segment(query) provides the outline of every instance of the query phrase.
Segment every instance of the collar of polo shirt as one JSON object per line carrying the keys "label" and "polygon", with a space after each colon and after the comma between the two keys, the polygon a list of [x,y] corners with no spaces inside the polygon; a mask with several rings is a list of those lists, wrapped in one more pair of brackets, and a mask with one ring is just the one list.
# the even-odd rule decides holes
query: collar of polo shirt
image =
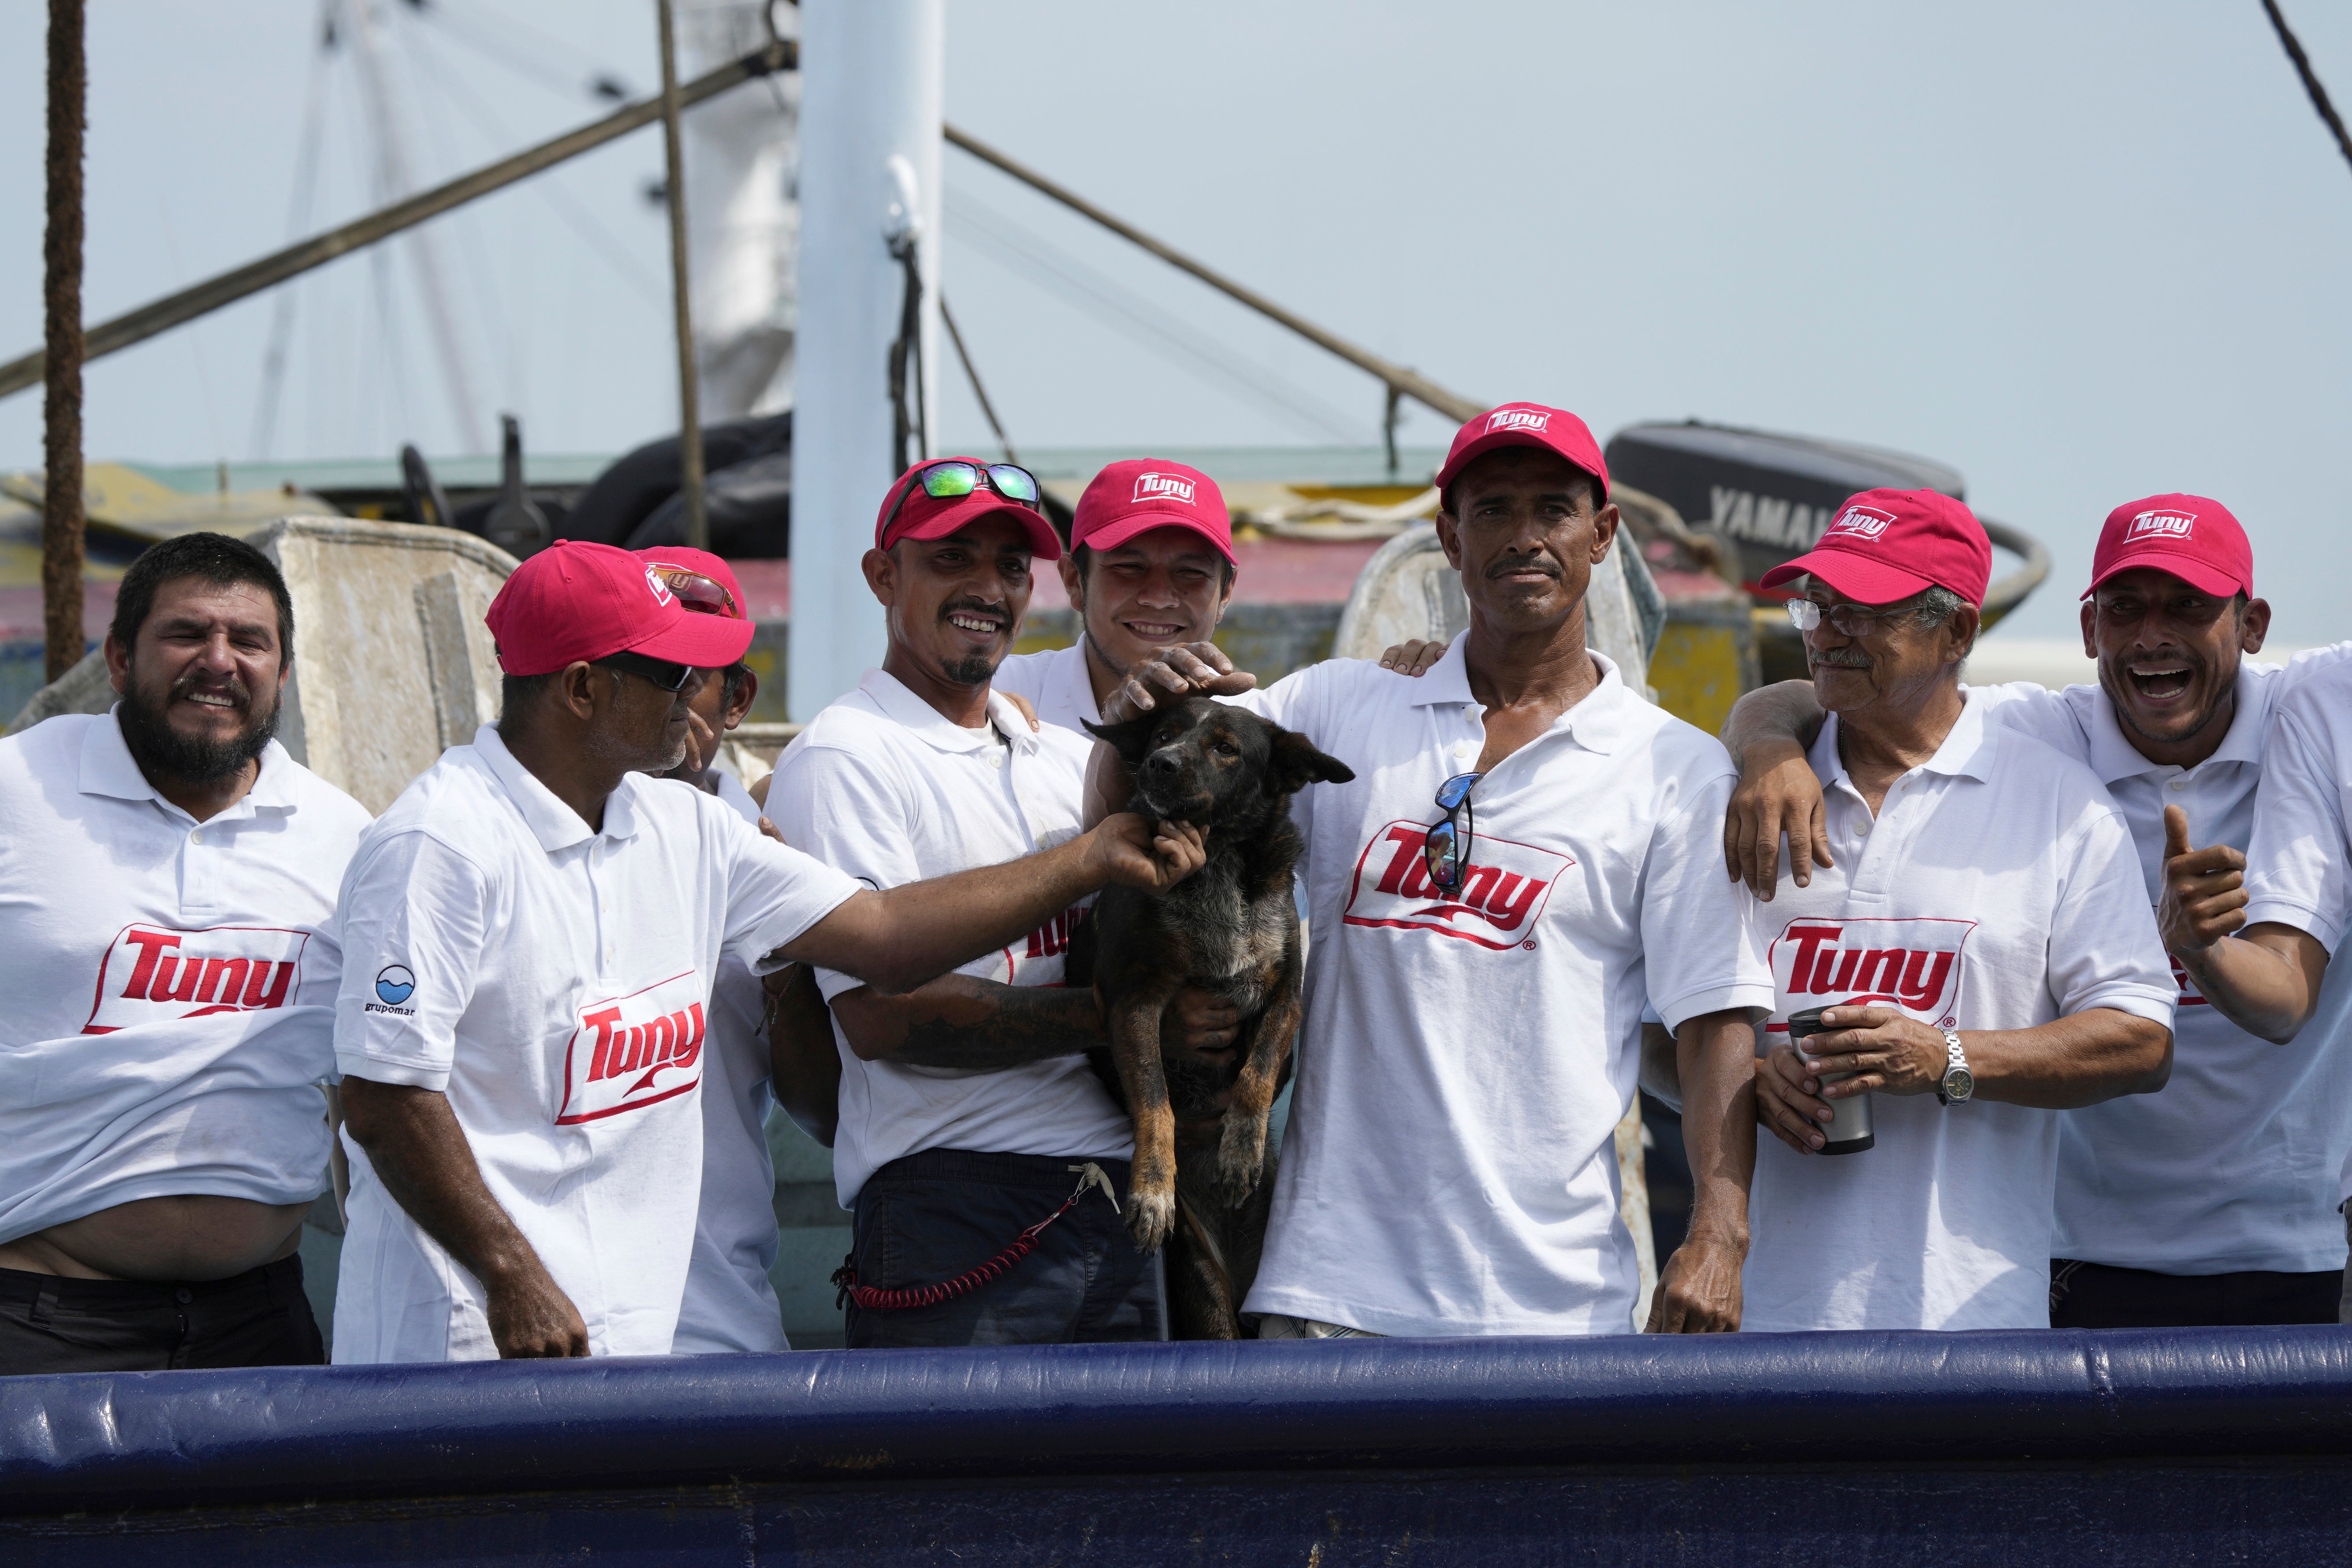
{"label": "collar of polo shirt", "polygon": [[[1919,771],[1986,782],[1992,777],[1998,751],[2002,740],[2000,728],[1985,722],[1986,703],[1973,695],[1964,700],[1963,710],[1934,755],[1919,765]],[[1843,783],[1850,777],[1836,747],[1837,716],[1833,712],[1823,725],[1812,757],[1819,766],[1832,770],[1823,776]]]}
{"label": "collar of polo shirt", "polygon": [[896,679],[878,668],[869,671],[860,686],[892,721],[939,750],[951,752],[982,750],[998,743],[991,730],[1001,732],[1016,750],[1024,753],[1034,751],[1038,738],[1008,698],[992,689],[989,701],[990,725],[971,729],[953,723]]}
{"label": "collar of polo shirt", "polygon": [[[152,800],[184,816],[188,814],[164,798],[142,772],[122,734],[117,703],[103,721],[90,725],[83,741],[77,784],[79,793],[129,800]],[[234,805],[216,814],[215,820],[228,819],[260,811],[293,811],[298,805],[289,790],[290,775],[282,763],[291,758],[274,738],[260,753],[258,773],[253,786]]]}
{"label": "collar of polo shirt", "polygon": [[[1601,678],[1594,689],[1555,721],[1552,729],[1566,731],[1578,744],[1599,754],[1611,754],[1625,736],[1625,715],[1621,704],[1630,695],[1616,664],[1597,651],[1591,653]],[[1407,701],[1410,706],[1480,706],[1468,683],[1465,637],[1457,636],[1441,659],[1414,682]]]}
{"label": "collar of polo shirt", "polygon": [[604,801],[602,834],[593,830],[572,807],[560,799],[514,757],[497,732],[495,725],[482,725],[472,742],[484,763],[503,786],[542,848],[550,854],[599,837],[625,840],[637,831],[637,817],[632,805],[632,791],[645,775],[628,774]]}
{"label": "collar of polo shirt", "polygon": [[[2136,748],[2122,729],[2112,700],[2102,689],[2096,694],[2088,727],[2086,762],[2104,783],[2111,784],[2125,778],[2178,771],[2173,764],[2153,762]],[[2231,724],[2213,754],[2197,766],[2230,762],[2261,763],[2267,713],[2255,674],[2242,662],[2234,687],[2236,707]]]}

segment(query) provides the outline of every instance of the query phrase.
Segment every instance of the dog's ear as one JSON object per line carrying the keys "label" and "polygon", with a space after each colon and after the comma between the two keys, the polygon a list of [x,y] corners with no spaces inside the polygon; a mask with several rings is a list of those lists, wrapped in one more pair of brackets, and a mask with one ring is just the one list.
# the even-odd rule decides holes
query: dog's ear
{"label": "dog's ear", "polygon": [[1268,765],[1269,778],[1276,793],[1288,795],[1316,782],[1345,783],[1356,777],[1350,767],[1318,751],[1301,733],[1276,728],[1274,734]]}
{"label": "dog's ear", "polygon": [[1089,733],[1110,746],[1130,768],[1139,765],[1150,750],[1150,739],[1166,715],[1164,711],[1153,710],[1129,721],[1112,724],[1098,724],[1081,720],[1081,723]]}

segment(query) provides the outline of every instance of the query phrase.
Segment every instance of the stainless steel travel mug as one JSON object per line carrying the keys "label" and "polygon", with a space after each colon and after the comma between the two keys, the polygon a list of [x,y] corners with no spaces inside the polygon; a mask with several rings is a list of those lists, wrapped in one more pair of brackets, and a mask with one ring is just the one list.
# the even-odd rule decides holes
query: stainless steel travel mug
{"label": "stainless steel travel mug", "polygon": [[[1833,1120],[1822,1128],[1825,1141],[1820,1153],[1833,1155],[1859,1152],[1871,1149],[1874,1142],[1870,1094],[1827,1100],[1833,1110]],[[1809,1037],[1833,1031],[1822,1023],[1822,1008],[1811,1008],[1790,1014],[1787,1020],[1790,1040],[1801,1055],[1806,1054],[1801,1042]],[[1850,1073],[1822,1073],[1815,1075],[1824,1088],[1854,1076]]]}

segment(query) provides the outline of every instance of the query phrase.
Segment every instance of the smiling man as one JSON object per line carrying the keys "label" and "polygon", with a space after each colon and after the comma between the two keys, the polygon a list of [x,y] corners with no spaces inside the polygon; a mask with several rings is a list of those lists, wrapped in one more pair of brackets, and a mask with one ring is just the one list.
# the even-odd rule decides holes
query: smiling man
{"label": "smiling man", "polygon": [[695,1238],[703,1163],[703,1087],[713,981],[728,961],[766,971],[795,959],[849,972],[886,990],[904,990],[1021,937],[1115,878],[1156,889],[1198,868],[1198,837],[1150,836],[1133,817],[980,876],[878,893],[763,836],[717,797],[656,777],[685,760],[693,701],[709,676],[740,659],[753,634],[748,619],[689,612],[663,575],[625,550],[562,541],[518,567],[487,613],[505,676],[502,716],[414,782],[361,842],[336,912],[346,961],[334,1031],[354,1173],[337,1311],[337,1360],[372,1362],[671,1352]]}
{"label": "smiling man", "polygon": [[[1108,1046],[1093,992],[1064,985],[1065,948],[1088,901],[1074,900],[1019,941],[906,995],[887,996],[839,969],[818,971],[836,1024],[843,1063],[834,1155],[839,1201],[855,1213],[854,1249],[844,1275],[850,1347],[1160,1339],[1163,1321],[1155,1276],[1121,1222],[1132,1130],[1080,1053]],[[989,868],[1076,837],[1090,738],[1055,723],[1034,729],[991,683],[1028,607],[1034,561],[1060,553],[1031,476],[1016,467],[949,458],[911,468],[885,496],[863,571],[887,614],[884,664],[818,715],[780,763],[767,807],[786,837],[875,889]],[[1200,1048],[1230,1046],[1231,1026],[1193,1022],[1191,1041]],[[1030,1253],[993,1274],[986,1267],[1048,1217]],[[1194,993],[1188,1001],[1195,1019],[1209,1000]]]}
{"label": "smiling man", "polygon": [[325,1359],[296,1254],[303,1214],[324,1187],[330,1140],[320,1085],[334,1076],[329,1009],[340,973],[330,926],[336,888],[368,816],[357,804],[303,768],[273,738],[292,658],[292,610],[281,574],[257,549],[216,533],[193,533],[152,547],[124,574],[104,651],[119,701],[109,715],[61,715],[0,742],[0,1373],[311,1363]]}
{"label": "smiling man", "polygon": [[1135,459],[1109,464],[1089,483],[1075,511],[1069,551],[1056,564],[1079,626],[1078,639],[1068,648],[1006,658],[994,672],[993,689],[1029,700],[1041,720],[1078,732],[1082,722],[1101,722],[1102,704],[1132,668],[1167,648],[1210,639],[1232,598],[1237,566],[1225,503],[1214,480],[1193,468],[1165,459]]}
{"label": "smiling man", "polygon": [[[1467,602],[1470,626],[1419,680],[1369,661],[1328,659],[1257,693],[1211,646],[1175,649],[1131,672],[1108,716],[1128,719],[1181,690],[1228,695],[1354,768],[1353,782],[1315,784],[1294,797],[1293,817],[1306,836],[1305,895],[1312,927],[1295,1095],[1260,1271],[1244,1308],[1265,1337],[1622,1333],[1631,1330],[1639,1281],[1633,1239],[1620,1218],[1613,1134],[1634,1094],[1644,995],[1675,1029],[1697,1198],[1689,1237],[1664,1268],[1649,1326],[1694,1332],[1738,1329],[1753,1128],[1751,1017],[1773,999],[1761,951],[1707,854],[1734,777],[1719,744],[1630,691],[1615,666],[1586,647],[1585,592],[1619,533],[1604,459],[1583,422],[1565,410],[1518,402],[1462,426],[1439,474],[1438,534]],[[1097,752],[1098,798],[1120,798],[1115,752]]]}
{"label": "smiling man", "polygon": [[[2326,1025],[2296,1047],[2273,1044],[2210,1005],[2196,978],[2214,933],[2171,908],[2161,924],[2178,989],[2173,1072],[2164,1093],[2110,1100],[2062,1116],[2050,1321],[2059,1327],[2146,1327],[2336,1321],[2346,1247],[2335,1208],[2337,1169],[2352,1151],[2352,1052],[2331,1047],[2352,1006],[2352,978],[2338,975],[2319,991]],[[2149,902],[2160,904],[2168,876],[2231,879],[2244,865],[2278,702],[2315,673],[2343,665],[2352,644],[2305,654],[2284,668],[2249,660],[2263,647],[2271,606],[2252,594],[2252,546],[2233,514],[2213,499],[2172,492],[2129,501],[2113,510],[2101,531],[2080,616],[2085,653],[2097,660],[2098,682],[2053,693],[2032,683],[1961,689],[1990,723],[2029,736],[2088,766],[2105,786],[2131,833]],[[1770,899],[1784,833],[1801,889],[1827,860],[1821,789],[1802,753],[1822,715],[1811,684],[1790,682],[1743,698],[1725,734],[1745,773],[1727,826],[1727,856],[1761,897]]]}

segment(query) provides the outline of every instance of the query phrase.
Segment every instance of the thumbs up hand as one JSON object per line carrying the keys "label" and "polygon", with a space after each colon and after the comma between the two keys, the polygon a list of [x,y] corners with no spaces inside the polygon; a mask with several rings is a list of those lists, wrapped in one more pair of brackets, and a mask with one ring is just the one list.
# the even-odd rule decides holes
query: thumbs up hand
{"label": "thumbs up hand", "polygon": [[2243,887],[2244,855],[2226,846],[2192,849],[2186,812],[2177,805],[2165,807],[2166,845],[2162,895],[2157,910],[2160,932],[2168,951],[2184,957],[2197,954],[2246,924],[2242,911],[2249,900]]}

